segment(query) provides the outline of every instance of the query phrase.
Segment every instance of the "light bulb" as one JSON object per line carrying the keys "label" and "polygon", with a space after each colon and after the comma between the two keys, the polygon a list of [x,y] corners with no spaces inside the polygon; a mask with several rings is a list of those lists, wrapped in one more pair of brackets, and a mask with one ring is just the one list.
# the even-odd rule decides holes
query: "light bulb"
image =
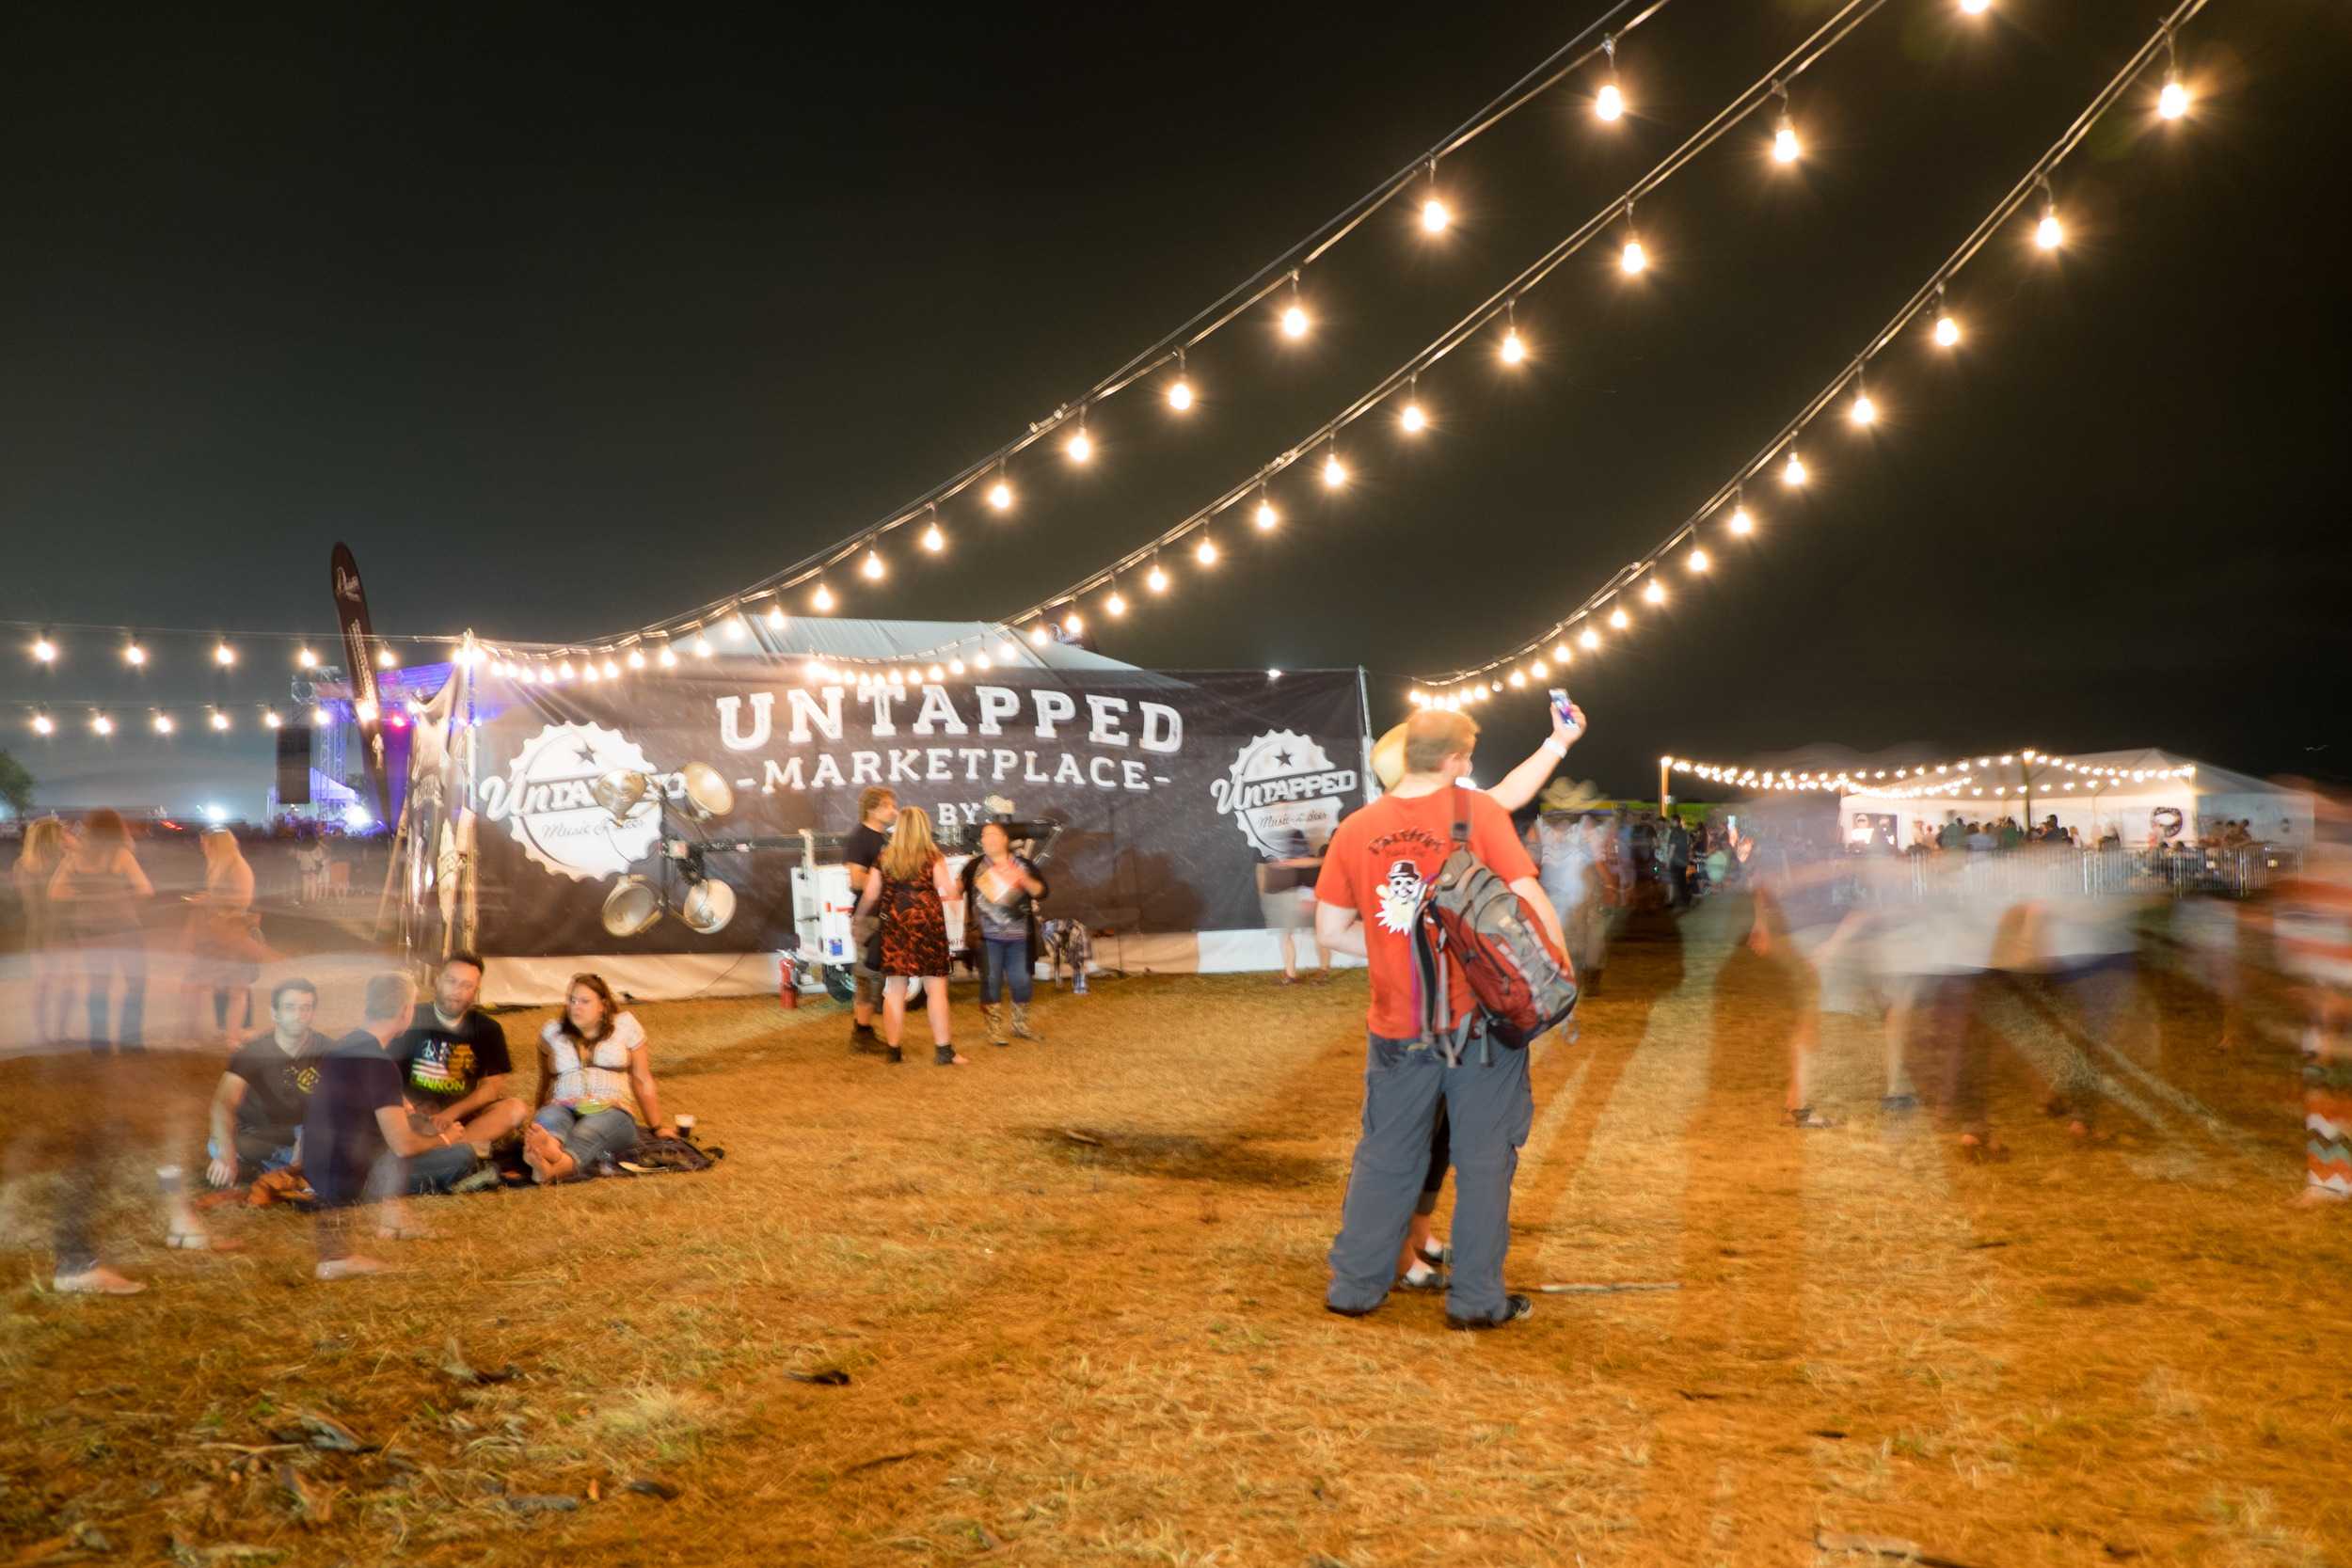
{"label": "light bulb", "polygon": [[1604,121],[1614,121],[1622,116],[1625,106],[1623,95],[1619,87],[1614,81],[1603,85],[1597,96],[1595,103],[1595,112],[1597,118]]}
{"label": "light bulb", "polygon": [[1790,486],[1802,486],[1808,477],[1806,468],[1798,453],[1792,450],[1789,454],[1783,474],[1784,483]]}
{"label": "light bulb", "polygon": [[1526,357],[1526,345],[1515,326],[1508,329],[1500,348],[1500,356],[1505,364],[1516,365],[1521,363]]}
{"label": "light bulb", "polygon": [[395,667],[398,663],[397,656],[389,647],[378,650],[376,661],[379,668],[388,670]]}
{"label": "light bulb", "polygon": [[1507,684],[1515,689],[1523,689],[1527,681],[1527,675],[1522,670],[1513,670],[1507,677]]}
{"label": "light bulb", "polygon": [[297,649],[295,657],[297,667],[305,669],[318,668],[319,658],[316,653],[306,645]]}
{"label": "light bulb", "polygon": [[1587,651],[1595,651],[1599,648],[1601,640],[1597,630],[1587,627],[1581,635],[1579,641]]}
{"label": "light bulb", "polygon": [[265,709],[262,716],[262,721],[265,727],[271,730],[276,730],[281,727],[282,721],[280,717],[275,710]]}
{"label": "light bulb", "polygon": [[37,639],[30,648],[31,657],[38,662],[47,664],[55,662],[57,657],[57,649],[55,643],[44,636]]}
{"label": "light bulb", "polygon": [[993,662],[989,655],[985,653],[980,653],[975,655],[974,665],[977,670],[986,671],[992,669]]}
{"label": "light bulb", "polygon": [[569,681],[575,678],[576,673],[569,660],[564,660],[559,665],[556,673],[559,679],[563,681]]}
{"label": "light bulb", "polygon": [[2169,77],[2159,93],[2158,109],[2159,116],[2168,120],[2177,120],[2185,116],[2190,105],[2189,92],[2177,77]]}
{"label": "light bulb", "polygon": [[814,608],[820,613],[830,613],[834,607],[835,599],[828,584],[820,582],[814,591],[811,601]]}
{"label": "light bulb", "polygon": [[331,721],[331,716],[326,708],[323,705],[313,707],[311,718],[314,725],[320,727],[326,727]]}
{"label": "light bulb", "polygon": [[1433,196],[1427,198],[1422,206],[1420,216],[1421,225],[1425,232],[1433,234],[1444,231],[1451,220],[1450,211],[1442,200]]}
{"label": "light bulb", "polygon": [[1214,565],[1218,558],[1218,549],[1213,539],[1204,537],[1196,547],[1195,554],[1198,561],[1204,566]]}
{"label": "light bulb", "polygon": [[1645,249],[1638,239],[1629,239],[1624,246],[1621,255],[1621,270],[1629,276],[1640,274],[1646,266]]}
{"label": "light bulb", "polygon": [[1066,453],[1072,462],[1081,464],[1089,463],[1093,453],[1093,444],[1087,431],[1082,425],[1065,445]]}
{"label": "light bulb", "polygon": [[1167,400],[1171,408],[1180,412],[1188,410],[1194,403],[1194,394],[1187,379],[1181,376],[1168,388]]}
{"label": "light bulb", "polygon": [[1564,666],[1573,663],[1573,652],[1565,641],[1556,644],[1553,650],[1554,660]]}
{"label": "light bulb", "polygon": [[1000,478],[990,486],[986,494],[987,502],[993,509],[1002,512],[1009,509],[1013,501],[1013,492],[1008,482]]}
{"label": "light bulb", "polygon": [[1128,604],[1122,594],[1114,589],[1104,599],[1104,611],[1114,619],[1124,615]]}
{"label": "light bulb", "polygon": [[1782,165],[1793,164],[1801,155],[1801,146],[1792,123],[1785,116],[1775,134],[1772,148],[1772,158]]}
{"label": "light bulb", "polygon": [[1084,623],[1082,615],[1073,610],[1064,619],[1063,626],[1065,630],[1073,635],[1083,632]]}
{"label": "light bulb", "polygon": [[877,550],[869,549],[860,565],[860,575],[870,581],[879,581],[885,576],[886,568]]}
{"label": "light bulb", "polygon": [[1146,580],[1148,588],[1155,594],[1165,592],[1169,584],[1169,579],[1164,569],[1155,562],[1147,574]]}
{"label": "light bulb", "polygon": [[1041,647],[1049,641],[1050,633],[1042,623],[1031,628],[1029,639],[1033,644]]}
{"label": "light bulb", "polygon": [[211,727],[216,732],[227,731],[230,727],[230,717],[225,713],[216,710],[210,715]]}
{"label": "light bulb", "polygon": [[1939,346],[1947,347],[1955,346],[1961,340],[1961,328],[1955,318],[1947,313],[1939,316],[1933,330],[1933,340]]}
{"label": "light bulb", "polygon": [[1754,526],[1753,516],[1743,504],[1736,508],[1729,521],[1728,527],[1732,532],[1739,535],[1746,535],[1752,532]]}
{"label": "light bulb", "polygon": [[148,656],[143,646],[135,641],[126,645],[124,652],[125,662],[134,667],[142,667],[147,663]]}
{"label": "light bulb", "polygon": [[933,522],[927,527],[919,541],[922,548],[928,552],[936,554],[945,549],[946,540],[944,532],[937,523]]}
{"label": "light bulb", "polygon": [[1262,497],[1253,514],[1254,523],[1261,531],[1273,529],[1279,522],[1279,514],[1268,499]]}
{"label": "light bulb", "polygon": [[960,676],[966,673],[966,667],[962,659],[959,657],[950,659],[948,666],[949,673],[953,675]]}
{"label": "light bulb", "polygon": [[1964,14],[1975,16],[1985,14],[1990,8],[1991,0],[1959,0],[1960,8]]}
{"label": "light bulb", "polygon": [[1419,434],[1426,428],[1427,417],[1422,405],[1415,400],[1408,402],[1400,412],[1399,422],[1403,430],[1409,434]]}
{"label": "light bulb", "polygon": [[1293,340],[1301,340],[1307,335],[1310,325],[1308,315],[1300,305],[1294,303],[1285,309],[1281,318],[1281,330],[1284,336]]}
{"label": "light bulb", "polygon": [[1664,604],[1667,596],[1661,581],[1653,577],[1645,589],[1643,597],[1650,604],[1656,606]]}
{"label": "light bulb", "polygon": [[934,683],[944,678],[944,673],[941,667],[935,664],[929,667],[926,678]]}
{"label": "light bulb", "polygon": [[110,736],[114,730],[113,721],[105,715],[100,714],[93,718],[92,728],[95,733],[101,736]]}
{"label": "light bulb", "polygon": [[[787,625],[787,613],[780,605],[771,606],[766,616],[767,625],[772,629],[782,629]],[[642,668],[643,661],[641,657],[634,657],[631,664],[631,668]]]}
{"label": "light bulb", "polygon": [[1348,470],[1334,451],[1327,455],[1322,469],[1322,478],[1327,486],[1335,489],[1344,485],[1348,478]]}
{"label": "light bulb", "polygon": [[2035,240],[2038,246],[2046,251],[2053,251],[2060,246],[2065,239],[2063,226],[2052,208],[2047,210],[2038,223],[2035,233]]}
{"label": "light bulb", "polygon": [[675,668],[678,661],[674,646],[665,643],[659,653],[657,662],[663,668]]}
{"label": "light bulb", "polygon": [[160,735],[170,735],[176,727],[172,719],[167,715],[158,714],[153,718],[152,726],[155,732]]}
{"label": "light bulb", "polygon": [[1613,610],[1609,618],[1609,623],[1613,629],[1622,631],[1628,629],[1630,624],[1629,617],[1621,606]]}
{"label": "light bulb", "polygon": [[215,663],[224,668],[235,665],[237,657],[236,651],[225,642],[217,645],[215,651]]}
{"label": "light bulb", "polygon": [[697,634],[691,650],[696,657],[707,659],[712,657],[713,648],[707,636]]}
{"label": "light bulb", "polygon": [[1535,659],[1530,664],[1529,673],[1531,678],[1539,680],[1545,678],[1549,673],[1549,667],[1546,662],[1541,659]]}
{"label": "light bulb", "polygon": [[1686,558],[1688,569],[1693,573],[1704,573],[1709,568],[1710,559],[1707,551],[1702,547],[1693,547]]}
{"label": "light bulb", "polygon": [[36,714],[32,721],[32,728],[37,735],[47,736],[54,733],[54,723],[46,714]]}
{"label": "light bulb", "polygon": [[607,678],[618,679],[620,675],[620,669],[617,663],[609,657],[603,664],[603,673]]}
{"label": "light bulb", "polygon": [[1875,422],[1878,413],[1876,404],[1867,392],[1858,392],[1850,406],[1849,418],[1855,425],[1866,427]]}

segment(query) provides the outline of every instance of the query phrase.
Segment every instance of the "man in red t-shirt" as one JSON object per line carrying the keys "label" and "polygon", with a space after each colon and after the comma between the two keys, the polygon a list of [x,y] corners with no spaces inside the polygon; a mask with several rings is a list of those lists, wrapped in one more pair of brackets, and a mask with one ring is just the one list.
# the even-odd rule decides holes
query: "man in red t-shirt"
{"label": "man in red t-shirt", "polygon": [[1452,970],[1442,1032],[1433,1033],[1413,955],[1412,929],[1423,883],[1453,852],[1454,823],[1467,823],[1469,847],[1525,902],[1556,949],[1565,949],[1560,923],[1502,805],[1465,784],[1478,730],[1473,721],[1456,711],[1422,710],[1406,724],[1404,775],[1389,794],[1343,820],[1330,842],[1317,888],[1317,939],[1327,948],[1366,958],[1372,982],[1365,1107],[1339,1234],[1332,1246],[1327,1307],[1347,1316],[1367,1314],[1385,1300],[1429,1162],[1433,1126],[1440,1098],[1448,1110],[1456,1189],[1447,1322],[1456,1328],[1486,1328],[1528,1315],[1533,1304],[1503,1290],[1509,1199],[1518,1155],[1533,1118],[1526,1051],[1495,1048],[1480,1035],[1482,1019],[1467,982]]}

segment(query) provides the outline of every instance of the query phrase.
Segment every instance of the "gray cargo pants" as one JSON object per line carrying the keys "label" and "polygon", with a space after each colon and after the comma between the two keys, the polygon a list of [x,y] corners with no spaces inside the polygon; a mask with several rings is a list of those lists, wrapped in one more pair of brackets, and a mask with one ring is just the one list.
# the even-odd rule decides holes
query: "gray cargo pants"
{"label": "gray cargo pants", "polygon": [[[1449,1117],[1457,1196],[1450,1238],[1454,1255],[1447,1311],[1458,1319],[1498,1319],[1504,1310],[1503,1263],[1508,1244],[1509,1201],[1519,1148],[1530,1132],[1533,1107],[1527,1053],[1467,1039],[1467,1026],[1453,1041],[1434,1044],[1369,1036],[1361,1131],[1351,1170],[1339,1233],[1327,1257],[1332,1273],[1327,1302],[1339,1311],[1362,1312],[1381,1305],[1393,1281],[1399,1254],[1428,1169],[1434,1122],[1441,1097]],[[1461,1059],[1449,1065],[1447,1044]]]}

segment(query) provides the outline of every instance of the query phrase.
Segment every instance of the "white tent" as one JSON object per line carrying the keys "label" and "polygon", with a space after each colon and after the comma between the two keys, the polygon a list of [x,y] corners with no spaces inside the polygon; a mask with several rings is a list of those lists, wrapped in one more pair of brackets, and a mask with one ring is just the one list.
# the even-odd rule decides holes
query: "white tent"
{"label": "white tent", "polygon": [[2299,848],[2312,842],[2314,804],[2312,795],[2154,748],[2058,756],[2036,752],[1963,759],[1925,774],[1873,766],[1837,770],[1846,783],[1840,796],[1840,820],[1849,835],[1892,824],[1894,844],[1908,847],[1919,823],[1931,832],[1955,817],[1968,822],[2012,817],[2022,824],[2037,824],[2052,816],[2093,845],[2112,828],[2127,847],[2145,847],[2153,836],[2166,842],[2184,842],[2218,833],[2224,821],[2245,820],[2255,840]]}

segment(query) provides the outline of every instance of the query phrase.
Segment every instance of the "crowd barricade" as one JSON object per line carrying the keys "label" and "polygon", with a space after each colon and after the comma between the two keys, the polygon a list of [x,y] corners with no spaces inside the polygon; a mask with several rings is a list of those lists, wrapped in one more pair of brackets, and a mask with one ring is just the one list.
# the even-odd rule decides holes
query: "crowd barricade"
{"label": "crowd barricade", "polygon": [[2300,852],[2293,847],[2268,845],[2155,849],[2120,847],[2056,849],[2023,844],[2009,849],[1904,854],[1900,875],[1887,876],[1884,856],[1869,870],[1857,856],[1841,901],[1851,904],[1881,903],[1893,896],[1917,901],[1954,895],[2000,903],[2077,896],[2217,896],[2235,899],[2256,895],[2299,871]]}

